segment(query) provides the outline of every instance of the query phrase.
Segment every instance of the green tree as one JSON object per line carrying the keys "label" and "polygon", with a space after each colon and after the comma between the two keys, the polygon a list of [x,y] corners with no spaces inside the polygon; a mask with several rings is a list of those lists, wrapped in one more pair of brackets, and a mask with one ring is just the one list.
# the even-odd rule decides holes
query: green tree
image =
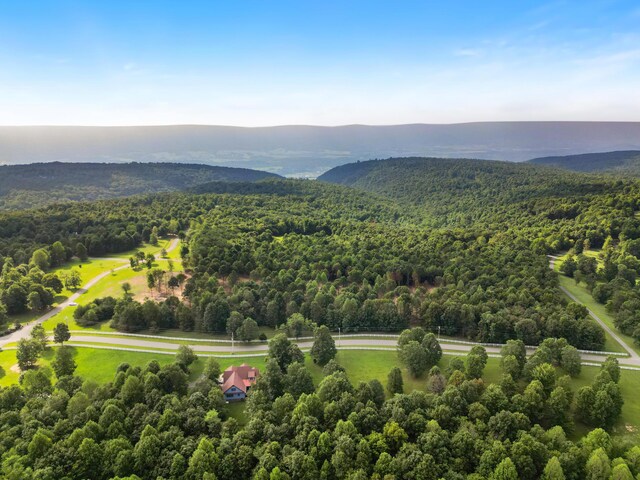
{"label": "green tree", "polygon": [[130,293],[132,289],[132,287],[130,283],[128,282],[124,282],[121,284],[121,288],[123,291],[125,296],[128,296]]}
{"label": "green tree", "polygon": [[31,333],[31,339],[37,343],[41,351],[44,351],[47,345],[48,339],[46,332],[42,324],[38,324],[33,327]]}
{"label": "green tree", "polygon": [[72,269],[64,278],[65,287],[70,290],[74,290],[80,287],[82,283],[82,280],[79,272],[75,269]]}
{"label": "green tree", "polygon": [[173,291],[180,286],[180,284],[179,279],[175,276],[171,276],[169,279],[167,284],[169,288]]}
{"label": "green tree", "polygon": [[43,310],[44,306],[40,295],[37,291],[33,291],[28,294],[27,299],[27,304],[29,309],[33,311],[38,311]]}
{"label": "green tree", "polygon": [[158,228],[154,226],[152,230],[152,233],[150,234],[149,241],[150,244],[156,246],[158,245]]}
{"label": "green tree", "polygon": [[620,376],[620,367],[617,358],[613,356],[608,356],[601,368],[609,374],[614,383],[618,383]]}
{"label": "green tree", "polygon": [[299,338],[304,332],[312,329],[312,323],[299,313],[294,313],[288,318],[286,323],[283,327],[287,333],[287,335]]}
{"label": "green tree", "polygon": [[68,326],[64,323],[57,323],[53,330],[54,338],[54,342],[62,345],[64,342],[69,340],[71,336]]}
{"label": "green tree", "polygon": [[[522,373],[527,360],[525,344],[520,340],[507,340],[506,345],[502,347],[501,351],[502,361],[502,366],[508,374],[509,372],[515,380],[519,379]],[[508,372],[505,363],[508,356],[513,356],[517,362],[517,370],[514,365],[509,365],[509,370]],[[511,360],[509,360],[510,364]]]}
{"label": "green tree", "polygon": [[177,364],[181,366],[186,369],[194,362],[196,361],[198,357],[190,347],[186,345],[180,345],[176,354],[175,360]]}
{"label": "green tree", "polygon": [[562,349],[561,354],[561,366],[571,377],[575,377],[579,375],[581,371],[581,358],[579,353],[577,349],[571,345],[567,345]]}
{"label": "green tree", "polygon": [[123,402],[128,406],[132,406],[138,403],[142,403],[144,400],[144,386],[138,377],[131,375],[126,378],[126,379],[120,391],[120,396]]}
{"label": "green tree", "polygon": [[0,301],[0,329],[4,329],[5,328],[9,318],[7,314],[7,309],[4,303]]}
{"label": "green tree", "polygon": [[316,328],[314,335],[314,341],[310,352],[311,356],[315,362],[322,366],[326,365],[331,360],[336,356],[337,350],[335,346],[335,342],[328,328],[324,325]]}
{"label": "green tree", "polygon": [[489,480],[518,480],[519,478],[515,465],[509,457],[507,457],[498,464],[495,469],[491,475],[489,475]]}
{"label": "green tree", "polygon": [[610,478],[611,472],[610,460],[606,453],[602,448],[597,448],[590,456],[586,464],[585,470],[586,474],[586,480],[602,480]]}
{"label": "green tree", "polygon": [[488,359],[485,349],[482,347],[478,348],[482,350],[475,350],[478,346],[472,348],[472,351],[466,356],[466,373],[467,377],[473,379],[477,378],[481,378]]}
{"label": "green tree", "polygon": [[391,395],[398,394],[402,394],[404,390],[403,387],[403,383],[402,372],[400,368],[394,367],[389,373],[387,379],[387,390]]}
{"label": "green tree", "polygon": [[50,264],[50,258],[48,252],[44,249],[38,249],[33,252],[31,259],[29,263],[34,265],[41,269],[41,270],[45,271],[49,268]]}
{"label": "green tree", "polygon": [[28,397],[46,397],[50,395],[53,389],[51,384],[50,375],[50,369],[33,369],[25,372],[21,377],[20,382]]}
{"label": "green tree", "polygon": [[203,376],[213,381],[217,381],[221,374],[221,369],[219,364],[216,359],[212,357],[208,357],[205,362],[205,364],[203,372]]}
{"label": "green tree", "polygon": [[560,267],[561,272],[568,277],[573,278],[575,273],[578,268],[578,266],[573,256],[569,255],[563,262]]}
{"label": "green tree", "polygon": [[218,461],[218,457],[215,452],[215,449],[211,441],[206,438],[202,438],[199,443],[198,446],[190,458],[186,474],[187,478],[201,479],[205,479],[207,474],[211,474],[215,471]]}
{"label": "green tree", "polygon": [[296,362],[289,365],[284,378],[284,390],[297,398],[304,393],[308,394],[313,393],[315,389],[311,375],[304,365]]}
{"label": "green tree", "polygon": [[400,348],[399,355],[399,359],[408,370],[413,377],[420,377],[429,367],[429,358],[425,350],[422,345],[415,341],[411,341]]}
{"label": "green tree", "polygon": [[565,476],[561,465],[558,457],[554,456],[549,459],[541,477],[541,480],[565,480]]}
{"label": "green tree", "polygon": [[242,341],[249,342],[258,338],[260,334],[259,328],[257,322],[250,318],[245,318],[239,330],[239,336]]}
{"label": "green tree", "polygon": [[52,245],[50,257],[52,266],[59,266],[64,264],[67,258],[66,251],[65,247],[63,245],[59,240]]}
{"label": "green tree", "polygon": [[57,378],[60,378],[64,376],[72,375],[75,371],[77,366],[73,356],[72,350],[68,347],[62,347],[56,349],[55,357],[51,364]]}
{"label": "green tree", "polygon": [[553,366],[547,363],[544,363],[535,367],[532,373],[532,378],[541,382],[547,396],[555,386],[556,378],[556,374],[555,370]]}
{"label": "green tree", "polygon": [[243,315],[237,311],[232,311],[229,316],[227,320],[226,331],[229,335],[238,335],[238,331],[242,326],[244,319]]}
{"label": "green tree", "polygon": [[41,345],[32,339],[23,339],[25,338],[19,340],[16,353],[17,362],[20,370],[24,371],[35,366],[42,351]]}
{"label": "green tree", "polygon": [[50,273],[43,276],[42,281],[42,285],[46,288],[56,293],[61,293],[64,287],[64,285],[58,276],[54,273]]}
{"label": "green tree", "polygon": [[291,343],[284,333],[278,333],[269,341],[268,354],[268,358],[276,361],[282,372],[286,371],[286,370],[290,364],[295,362],[304,363],[304,356],[297,345]]}
{"label": "green tree", "polygon": [[428,366],[430,367],[436,365],[440,360],[442,356],[442,350],[440,345],[436,337],[433,333],[427,333],[422,340],[421,344],[425,351],[427,359]]}
{"label": "green tree", "polygon": [[52,439],[42,430],[40,428],[32,438],[28,445],[27,450],[33,462],[34,461],[45,456],[45,454],[49,451],[53,444]]}
{"label": "green tree", "polygon": [[87,261],[88,257],[88,253],[86,248],[84,244],[79,242],[76,246],[75,253],[75,254],[82,262]]}
{"label": "green tree", "polygon": [[629,468],[627,464],[621,463],[617,465],[612,469],[611,480],[634,480],[634,477]]}

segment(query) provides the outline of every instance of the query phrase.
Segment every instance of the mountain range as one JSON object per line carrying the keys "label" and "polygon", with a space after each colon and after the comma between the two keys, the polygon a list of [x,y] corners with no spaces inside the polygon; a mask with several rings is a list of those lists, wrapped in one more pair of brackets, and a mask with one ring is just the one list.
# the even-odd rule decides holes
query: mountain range
{"label": "mountain range", "polygon": [[66,126],[0,127],[0,164],[21,164],[39,162],[161,162],[194,163],[240,167],[264,170],[285,176],[316,177],[331,168],[346,163],[375,158],[422,156],[426,157],[471,158],[524,161],[532,158],[614,150],[640,150],[640,122],[483,122],[458,124],[419,124],[378,126],[356,125],[326,127],[301,125],[251,128],[224,126],[200,126],[84,127]]}

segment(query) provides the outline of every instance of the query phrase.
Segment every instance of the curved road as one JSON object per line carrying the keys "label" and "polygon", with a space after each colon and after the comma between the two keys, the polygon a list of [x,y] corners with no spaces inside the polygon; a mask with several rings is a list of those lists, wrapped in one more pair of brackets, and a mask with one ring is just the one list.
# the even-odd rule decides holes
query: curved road
{"label": "curved road", "polygon": [[[594,312],[587,308],[589,315],[598,322],[603,329],[615,340],[622,346],[629,355],[629,358],[624,360],[628,363],[632,363],[636,365],[640,365],[640,357],[635,350],[628,346],[629,345],[601,319],[597,316]],[[582,305],[580,301],[570,292],[564,287],[560,285],[560,289],[572,300],[577,303]]]}
{"label": "curved road", "polygon": [[[7,336],[0,338],[0,347],[10,343],[18,342],[20,339],[29,337],[34,326],[40,324],[61,312],[65,308],[78,299],[81,295],[85,293],[98,282],[107,276],[113,271],[119,271],[127,268],[131,268],[129,262],[124,265],[111,269],[105,271],[90,280],[82,287],[75,292],[66,300],[62,302],[37,319],[26,324],[19,330]],[[165,252],[169,253],[179,245],[179,238],[173,238]],[[159,253],[155,255],[156,259],[161,258]]]}
{"label": "curved road", "polygon": [[[640,357],[635,350],[628,345],[623,339],[600,318],[592,311],[578,300],[569,290],[562,286],[559,286],[563,293],[576,303],[585,306],[590,316],[597,321],[600,326],[629,354],[629,358],[625,358],[622,362],[629,364],[640,366]],[[559,257],[554,255],[548,255],[549,261],[549,265],[552,270],[555,270],[555,261],[559,259]]]}

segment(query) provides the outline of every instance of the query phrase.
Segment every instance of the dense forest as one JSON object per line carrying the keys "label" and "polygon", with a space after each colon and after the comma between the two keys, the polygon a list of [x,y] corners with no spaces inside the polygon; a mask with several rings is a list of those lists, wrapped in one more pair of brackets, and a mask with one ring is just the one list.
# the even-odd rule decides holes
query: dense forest
{"label": "dense forest", "polygon": [[[98,299],[75,310],[77,325],[90,326],[104,321],[124,333],[176,329],[211,334],[235,333],[237,340],[256,340],[259,326],[275,327],[291,336],[314,334],[313,360],[326,367],[324,379],[314,388],[299,349],[280,334],[270,341],[267,366],[247,401],[248,424],[241,427],[229,414],[215,381],[220,369],[208,360],[203,377],[193,384],[186,380],[194,356],[182,351],[173,365],[121,366],[112,382],[99,386],[75,377],[64,347],[56,349],[56,380],[43,369],[27,368],[20,385],[0,390],[2,476],[6,478],[176,478],[440,479],[629,478],[640,473],[640,449],[613,441],[604,430],[594,430],[578,443],[566,440],[575,423],[610,430],[622,408],[617,361],[609,359],[592,383],[572,392],[565,374],[574,375],[581,369],[577,348],[602,349],[606,337],[583,306],[567,301],[545,255],[570,250],[562,270],[588,283],[594,295],[616,312],[619,329],[640,337],[639,298],[635,280],[640,272],[640,185],[632,180],[568,172],[548,167],[482,161],[409,158],[351,164],[329,171],[320,181],[269,179],[257,183],[208,181],[181,192],[166,192],[99,201],[59,203],[35,209],[0,212],[0,316],[46,308],[67,279],[58,278],[52,270],[74,256],[97,256],[134,249],[154,237],[172,233],[184,239],[181,254],[186,273],[181,297],[139,302],[129,296]],[[428,391],[404,392],[397,368],[390,372],[387,390],[378,381],[352,386],[342,368],[330,359],[336,354],[329,330],[345,332],[401,331],[397,357],[413,376],[427,376]],[[481,346],[441,370],[437,365],[442,353],[432,332],[484,342],[506,343],[500,364],[504,374],[500,383],[485,385],[481,378],[488,356]],[[585,248],[603,248],[600,261],[582,254]],[[148,285],[162,277],[149,264]],[[541,346],[527,360],[525,345]]]}
{"label": "dense forest", "polygon": [[[572,400],[576,396],[576,418],[596,427],[608,428],[618,415],[623,404],[618,385],[620,369],[615,359],[608,359],[592,383],[575,392],[569,387],[568,377],[556,375],[557,357],[568,366],[564,343],[551,338],[527,361],[522,342],[510,342],[502,350],[503,377],[500,383],[486,385],[480,377],[488,358],[481,346],[463,359],[455,357],[444,371],[435,366],[430,369],[427,391],[404,392],[402,374],[398,368],[391,369],[386,387],[376,379],[353,386],[343,368],[332,359],[335,350],[317,335],[311,352],[324,366],[324,377],[316,388],[298,347],[281,334],[270,340],[266,366],[245,405],[248,423],[242,427],[229,413],[216,381],[221,369],[213,358],[207,360],[200,380],[189,384],[187,376],[196,357],[188,347],[182,347],[173,362],[162,366],[155,360],[140,368],[121,363],[112,381],[101,386],[74,375],[76,366],[67,346],[56,350],[55,377],[46,369],[30,369],[22,376],[21,385],[0,389],[0,447],[2,477],[11,480],[36,479],[215,479],[252,478],[258,480],[289,479],[477,479],[632,479],[640,470],[640,447],[613,440],[603,428],[596,428],[576,444],[566,437],[573,427]],[[400,349],[422,348],[413,330],[402,335]],[[426,335],[433,353],[440,346]]]}
{"label": "dense forest", "polygon": [[543,157],[533,159],[528,162],[541,165],[554,166],[568,170],[584,172],[609,172],[619,174],[629,175],[630,174],[636,176],[640,175],[640,151],[636,150],[631,150],[627,151],[618,151],[561,156]]}
{"label": "dense forest", "polygon": [[235,182],[241,181],[248,182],[279,177],[271,173],[255,170],[194,164],[172,163],[68,163],[55,162],[24,165],[0,166],[0,209],[18,209],[36,207],[58,202],[103,199],[164,191],[182,190],[203,183],[212,181]]}
{"label": "dense forest", "polygon": [[[503,342],[512,337],[534,345],[548,337],[563,337],[578,348],[600,349],[604,342],[603,331],[588,319],[586,310],[569,305],[558,289],[555,274],[549,270],[545,254],[588,243],[592,247],[640,238],[639,222],[635,215],[640,197],[636,183],[585,175],[581,178],[544,167],[471,160],[396,159],[348,165],[327,173],[324,179],[340,178],[358,189],[304,180],[270,180],[254,184],[214,182],[197,187],[192,192],[149,195],[116,200],[55,205],[37,210],[0,214],[0,233],[5,263],[28,277],[34,251],[60,243],[68,259],[79,248],[92,256],[128,250],[149,239],[151,233],[189,235],[183,258],[192,274],[185,287],[185,305],[181,314],[159,321],[157,315],[136,315],[136,305],[115,310],[127,314],[127,321],[114,321],[129,331],[171,327],[214,333],[227,333],[229,318],[251,319],[259,325],[283,325],[296,312],[315,323],[344,331],[397,331],[412,325],[484,342]],[[628,268],[638,274],[638,263],[627,262]],[[22,298],[28,297],[31,287],[25,283]]]}

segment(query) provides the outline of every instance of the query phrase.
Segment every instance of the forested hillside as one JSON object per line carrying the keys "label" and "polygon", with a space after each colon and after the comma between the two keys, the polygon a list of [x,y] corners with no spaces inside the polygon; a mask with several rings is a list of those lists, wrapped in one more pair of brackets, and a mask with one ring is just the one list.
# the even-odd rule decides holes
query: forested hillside
{"label": "forested hillside", "polygon": [[562,156],[542,157],[529,160],[529,163],[559,167],[568,170],[584,172],[608,172],[635,176],[640,175],[640,151],[636,150],[629,151],[619,151]]}
{"label": "forested hillside", "polygon": [[57,202],[104,199],[108,198],[128,196],[143,193],[153,193],[165,191],[180,190],[211,181],[234,182],[252,182],[267,178],[278,178],[275,174],[255,170],[194,164],[166,163],[68,163],[52,162],[54,163],[5,166],[0,166],[0,209],[18,209],[35,207]]}
{"label": "forested hillside", "polygon": [[[48,308],[61,284],[52,268],[75,255],[103,255],[131,250],[154,237],[173,234],[184,240],[181,250],[181,290],[162,299],[132,297],[123,287],[121,296],[96,298],[74,309],[73,319],[82,329],[110,325],[115,343],[120,332],[161,335],[197,335],[200,340],[231,337],[246,344],[272,332],[261,373],[246,402],[242,424],[215,382],[221,369],[210,359],[193,379],[194,354],[182,346],[173,364],[153,362],[143,367],[122,363],[111,382],[100,386],[79,377],[68,346],[57,347],[51,370],[34,367],[46,344],[44,329],[17,344],[22,385],[0,389],[1,475],[11,479],[159,478],[192,479],[441,479],[632,478],[640,472],[640,450],[598,429],[573,442],[566,435],[597,427],[612,431],[624,406],[619,363],[611,357],[588,379],[581,377],[580,349],[603,350],[606,332],[588,315],[587,309],[564,296],[546,255],[571,249],[572,255],[601,245],[611,261],[601,268],[579,256],[576,275],[592,278],[593,292],[620,305],[620,325],[630,330],[637,326],[637,276],[640,272],[640,185],[637,181],[566,172],[547,167],[499,162],[410,158],[352,164],[327,172],[322,181],[271,179],[259,182],[207,182],[182,192],[166,192],[115,199],[51,205],[29,210],[0,212],[0,324],[13,314]],[[345,369],[333,360],[338,349],[330,332],[398,332],[397,358],[404,370],[390,364],[387,391],[377,378],[353,386]],[[446,358],[435,336],[504,344],[499,363],[477,344],[465,358]],[[146,271],[149,288],[169,277],[151,260],[130,266]],[[309,358],[289,339],[304,334],[314,336]],[[404,388],[403,377],[425,379],[426,389]],[[491,359],[495,370],[492,383],[483,379],[483,371]],[[24,351],[33,348],[36,360],[25,364]],[[526,344],[539,347],[527,357]],[[599,274],[611,282],[596,285]],[[311,378],[310,363],[321,378]],[[624,296],[613,293],[624,283]]]}
{"label": "forested hillside", "polygon": [[591,175],[581,175],[543,166],[463,159],[403,158],[354,163],[335,168],[322,175],[319,180],[353,187],[377,194],[417,209],[428,226],[466,227],[480,224],[489,228],[511,228],[520,232],[526,231],[529,239],[550,235],[546,240],[557,250],[562,248],[567,238],[575,236],[577,226],[595,244],[601,245],[606,236],[605,230],[611,229],[615,235],[628,228],[637,228],[632,212],[638,210],[637,182]]}

